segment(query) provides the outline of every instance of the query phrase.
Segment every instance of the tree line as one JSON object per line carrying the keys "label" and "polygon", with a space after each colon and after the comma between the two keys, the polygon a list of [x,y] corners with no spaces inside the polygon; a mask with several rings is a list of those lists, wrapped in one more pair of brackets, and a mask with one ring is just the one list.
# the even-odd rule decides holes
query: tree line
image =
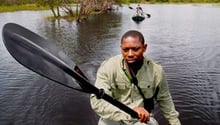
{"label": "tree line", "polygon": [[[77,21],[80,21],[87,18],[91,13],[95,11],[102,12],[107,11],[113,5],[120,5],[123,3],[127,3],[130,1],[128,0],[0,0],[0,6],[3,5],[9,6],[12,5],[34,4],[35,4],[38,6],[48,6],[52,12],[54,17],[57,18],[61,17],[61,11],[62,13],[64,12],[66,16],[68,16],[73,17],[77,19]],[[74,9],[73,11],[73,6],[75,7]]]}
{"label": "tree line", "polygon": [[162,2],[169,3],[180,3],[178,2],[185,3],[219,3],[220,1],[220,0],[0,0],[0,6],[3,5],[13,5],[30,4],[37,4],[42,3],[46,4],[47,3],[51,4],[56,3],[63,3],[61,2],[76,4],[76,3],[80,3],[84,1],[91,3],[95,3],[99,4],[97,3],[102,3],[106,2],[110,3],[114,2],[113,3],[123,4],[121,3],[146,3],[144,2],[152,3],[156,3],[154,2],[160,3],[164,3]]}
{"label": "tree line", "polygon": [[0,5],[15,5],[28,4],[43,3],[41,2],[49,3],[53,3],[57,2],[58,3],[63,1],[67,1],[71,3],[78,3],[83,1],[87,1],[93,3],[106,2],[110,2],[121,3],[119,4],[124,3],[142,3],[147,2],[151,3],[158,2],[164,3],[162,2],[171,3],[175,2],[179,3],[177,2],[188,3],[219,3],[220,1],[220,0],[0,0]]}
{"label": "tree line", "polygon": [[[122,4],[139,3],[146,3],[144,2],[153,3],[180,3],[178,2],[185,3],[219,3],[220,1],[220,0],[0,0],[0,6],[3,5],[9,6],[12,5],[34,4],[35,4],[38,6],[48,6],[52,12],[54,17],[57,18],[57,17],[61,17],[61,11],[62,13],[64,12],[66,16],[73,17],[77,19],[77,21],[80,21],[86,19],[91,13],[95,11],[98,12],[104,12],[109,10],[114,5],[116,5],[121,6]],[[74,7],[75,10],[73,10],[73,5]]]}

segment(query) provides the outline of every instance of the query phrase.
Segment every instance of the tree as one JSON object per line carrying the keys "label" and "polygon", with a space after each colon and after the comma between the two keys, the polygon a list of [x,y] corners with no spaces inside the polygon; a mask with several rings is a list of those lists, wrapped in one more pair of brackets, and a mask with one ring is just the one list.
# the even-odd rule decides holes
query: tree
{"label": "tree", "polygon": [[[60,5],[62,0],[37,0],[37,4],[45,6],[49,6],[49,7],[52,12],[54,16],[55,17],[56,17],[60,16],[59,5]],[[56,14],[55,7],[57,9],[57,13]]]}
{"label": "tree", "polygon": [[[90,14],[95,11],[102,12],[104,12],[108,10],[113,4],[117,4],[120,5],[123,3],[127,3],[130,1],[128,0],[77,0],[73,1],[69,0],[37,0],[38,2],[38,4],[46,6],[46,5],[49,6],[55,18],[56,17],[60,17],[60,9],[61,9],[69,16],[75,17],[76,16],[78,22],[83,21],[81,20],[87,19]],[[76,15],[74,15],[74,13],[72,9],[71,3],[72,3],[75,2],[76,4]]]}

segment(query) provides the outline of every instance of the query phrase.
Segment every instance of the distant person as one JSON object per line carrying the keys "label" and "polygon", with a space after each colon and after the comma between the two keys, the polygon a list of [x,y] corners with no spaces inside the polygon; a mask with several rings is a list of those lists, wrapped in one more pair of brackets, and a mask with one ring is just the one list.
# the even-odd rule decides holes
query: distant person
{"label": "distant person", "polygon": [[104,90],[106,94],[126,105],[135,111],[138,115],[139,119],[133,118],[128,114],[116,107],[102,99],[97,99],[95,95],[91,93],[90,101],[93,109],[100,117],[98,125],[158,125],[157,121],[153,118],[154,100],[156,100],[160,109],[164,115],[171,125],[181,125],[178,117],[179,113],[175,109],[175,108],[169,89],[165,73],[162,67],[146,56],[143,55],[147,49],[147,45],[142,34],[138,31],[134,30],[130,30],[123,35],[121,39],[121,54],[115,56],[108,59],[103,62],[98,70],[96,79],[95,84],[96,87]]}
{"label": "distant person", "polygon": [[136,14],[140,14],[138,15],[142,14],[141,15],[143,14],[143,10],[141,6],[138,4],[136,8]]}

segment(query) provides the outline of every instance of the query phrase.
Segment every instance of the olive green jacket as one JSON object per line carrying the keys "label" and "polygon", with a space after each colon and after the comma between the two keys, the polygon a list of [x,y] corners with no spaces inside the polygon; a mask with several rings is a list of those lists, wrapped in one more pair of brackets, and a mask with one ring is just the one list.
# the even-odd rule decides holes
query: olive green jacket
{"label": "olive green jacket", "polygon": [[[98,68],[97,76],[95,84],[96,87],[104,89],[105,93],[107,94],[131,108],[138,107],[143,107],[144,103],[143,104],[143,99],[138,90],[136,86],[132,83],[130,81],[128,77],[125,72],[127,70],[121,55],[117,55],[103,62],[99,69]],[[145,56],[143,65],[139,71],[138,71],[136,76],[138,80],[138,84],[145,96],[145,98],[151,98],[154,94],[156,87],[159,86],[159,91],[156,99],[160,108],[164,115],[171,125],[180,125],[180,122],[178,118],[179,114],[175,109],[170,92],[169,91],[168,84],[163,70],[161,66],[157,64],[152,60],[146,57]],[[109,103],[102,99],[97,99],[93,93],[90,98],[91,105],[94,110],[100,117],[116,121],[128,121],[133,119],[126,113]]]}

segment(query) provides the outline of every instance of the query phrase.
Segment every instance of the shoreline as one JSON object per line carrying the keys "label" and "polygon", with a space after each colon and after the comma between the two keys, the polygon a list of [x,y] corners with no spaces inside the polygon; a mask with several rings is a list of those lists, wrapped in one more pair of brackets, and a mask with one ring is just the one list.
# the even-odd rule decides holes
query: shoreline
{"label": "shoreline", "polygon": [[[0,6],[0,13],[7,12],[23,11],[27,10],[28,11],[36,11],[45,10],[49,10],[51,9],[47,6],[41,6],[34,4],[25,4],[23,5],[6,5]],[[181,4],[179,5],[183,4],[182,5],[186,4],[197,5],[213,5],[220,6],[220,3],[205,3],[207,2],[201,3],[192,3],[176,2],[176,3],[174,2],[170,3],[166,2],[162,3],[164,2],[153,3],[149,2],[144,2],[146,3],[138,3],[141,4],[153,4],[151,5],[156,4]],[[139,4],[137,3],[129,3],[132,4]]]}

